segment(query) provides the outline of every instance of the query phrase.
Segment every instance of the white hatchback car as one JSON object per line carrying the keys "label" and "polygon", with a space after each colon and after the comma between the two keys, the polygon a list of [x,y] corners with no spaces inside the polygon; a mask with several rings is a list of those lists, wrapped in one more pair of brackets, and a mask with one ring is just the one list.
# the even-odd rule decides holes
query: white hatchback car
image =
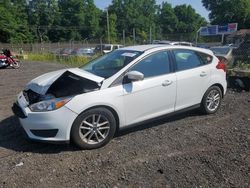
{"label": "white hatchback car", "polygon": [[202,111],[207,114],[211,114],[217,111],[226,92],[227,84],[226,80],[225,65],[218,60],[210,50],[185,46],[147,45],[122,48],[114,51],[90,62],[79,68],[66,69],[48,73],[38,77],[27,84],[24,90],[17,96],[17,101],[12,108],[14,113],[18,116],[23,127],[29,138],[46,142],[55,141],[72,141],[80,147],[86,149],[91,149],[103,146],[114,136],[115,132],[130,125],[134,125],[154,118],[179,111],[200,107]]}

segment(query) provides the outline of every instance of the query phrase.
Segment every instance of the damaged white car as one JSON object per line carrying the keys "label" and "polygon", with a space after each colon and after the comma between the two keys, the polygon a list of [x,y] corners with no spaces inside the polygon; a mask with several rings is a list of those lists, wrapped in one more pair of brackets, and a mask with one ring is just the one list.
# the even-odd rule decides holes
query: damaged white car
{"label": "damaged white car", "polygon": [[94,149],[105,145],[111,140],[117,130],[132,125],[164,115],[176,112],[182,110],[200,107],[207,114],[215,113],[221,104],[221,100],[226,92],[226,80],[225,65],[218,60],[210,50],[201,49],[192,47],[178,46],[145,45],[122,48],[92,61],[80,68],[65,69],[45,74],[32,80],[18,96],[12,108],[13,112],[19,117],[21,124],[29,138],[36,140],[50,142],[58,141],[67,142],[71,140],[80,147],[86,149]]}

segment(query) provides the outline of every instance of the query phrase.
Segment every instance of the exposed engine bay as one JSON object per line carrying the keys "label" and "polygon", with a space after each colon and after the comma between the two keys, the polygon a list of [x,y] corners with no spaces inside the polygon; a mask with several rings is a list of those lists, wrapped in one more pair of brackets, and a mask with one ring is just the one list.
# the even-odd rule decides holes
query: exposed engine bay
{"label": "exposed engine bay", "polygon": [[59,78],[53,82],[44,95],[37,93],[30,89],[23,91],[23,93],[26,99],[29,103],[30,105],[41,101],[48,100],[55,98],[67,97],[68,96],[73,96],[94,91],[99,90],[101,86],[101,84],[77,75],[69,71],[65,71]]}

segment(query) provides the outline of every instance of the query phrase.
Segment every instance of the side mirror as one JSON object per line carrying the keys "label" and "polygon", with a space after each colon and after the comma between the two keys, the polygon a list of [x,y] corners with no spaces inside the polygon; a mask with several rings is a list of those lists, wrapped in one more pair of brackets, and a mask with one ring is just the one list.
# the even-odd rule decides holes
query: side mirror
{"label": "side mirror", "polygon": [[144,79],[144,74],[138,71],[131,71],[127,73],[126,72],[125,78],[127,82],[129,82],[140,81]]}

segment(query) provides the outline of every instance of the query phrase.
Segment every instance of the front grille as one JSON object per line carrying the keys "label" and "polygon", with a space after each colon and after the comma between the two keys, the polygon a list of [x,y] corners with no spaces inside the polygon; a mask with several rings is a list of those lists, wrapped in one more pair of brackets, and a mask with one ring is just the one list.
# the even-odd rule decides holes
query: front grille
{"label": "front grille", "polygon": [[29,89],[30,90],[24,91],[23,90],[23,94],[25,98],[29,103],[29,104],[33,104],[39,102],[40,96],[41,95],[37,93]]}

